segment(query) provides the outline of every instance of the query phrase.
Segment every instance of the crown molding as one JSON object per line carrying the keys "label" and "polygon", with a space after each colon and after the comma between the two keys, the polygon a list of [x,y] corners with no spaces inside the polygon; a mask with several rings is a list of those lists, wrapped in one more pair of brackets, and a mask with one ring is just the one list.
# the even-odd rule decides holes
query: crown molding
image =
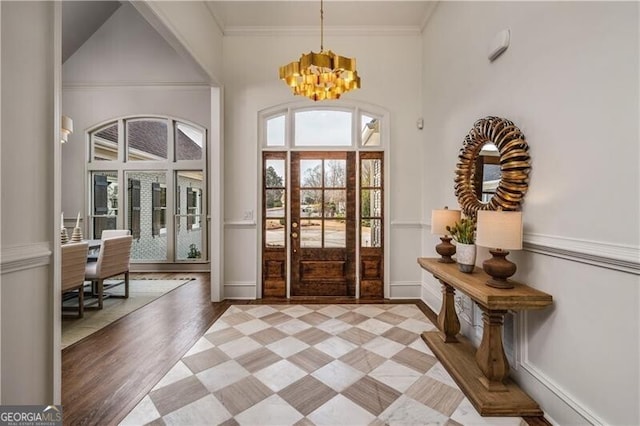
{"label": "crown molding", "polygon": [[[421,26],[369,26],[347,27],[338,27],[324,26],[325,40],[327,35],[334,36],[415,36],[421,35]],[[320,31],[317,26],[283,27],[251,26],[236,26],[224,28],[223,36],[320,36]]]}

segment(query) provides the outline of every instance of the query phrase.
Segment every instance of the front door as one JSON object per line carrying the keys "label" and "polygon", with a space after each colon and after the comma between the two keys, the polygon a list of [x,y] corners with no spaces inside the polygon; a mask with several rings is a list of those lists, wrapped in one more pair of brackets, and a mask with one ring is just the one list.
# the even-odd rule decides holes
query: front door
{"label": "front door", "polygon": [[[383,298],[383,222],[383,185],[382,152],[293,151],[288,152],[263,152],[262,235],[262,297],[313,296],[356,296],[356,270],[359,271],[359,297],[372,298]],[[356,171],[359,167],[359,178],[356,182]],[[360,207],[355,206],[358,197]]]}
{"label": "front door", "polygon": [[291,296],[355,296],[355,152],[291,152],[291,226],[290,239],[291,261],[291,277],[290,282]]}

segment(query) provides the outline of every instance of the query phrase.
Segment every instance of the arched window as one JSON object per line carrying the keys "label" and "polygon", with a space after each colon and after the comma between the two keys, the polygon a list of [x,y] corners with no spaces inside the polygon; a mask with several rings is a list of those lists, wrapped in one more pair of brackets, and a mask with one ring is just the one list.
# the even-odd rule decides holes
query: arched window
{"label": "arched window", "polygon": [[206,228],[206,160],[207,132],[203,127],[168,117],[148,116],[136,116],[118,119],[95,126],[88,134],[89,146],[88,178],[89,184],[88,204],[91,236],[99,239],[104,229],[129,229],[134,238],[132,250],[132,261],[154,263],[207,261]]}

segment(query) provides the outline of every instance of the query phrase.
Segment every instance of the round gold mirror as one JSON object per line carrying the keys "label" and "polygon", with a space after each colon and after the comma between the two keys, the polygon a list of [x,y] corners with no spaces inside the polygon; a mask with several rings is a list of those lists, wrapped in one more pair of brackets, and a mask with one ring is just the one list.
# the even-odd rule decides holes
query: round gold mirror
{"label": "round gold mirror", "polygon": [[527,143],[523,134],[511,121],[496,117],[487,117],[477,121],[466,137],[459,154],[459,160],[456,166],[455,194],[465,215],[475,217],[478,210],[518,210],[528,188],[529,174],[531,166]]}

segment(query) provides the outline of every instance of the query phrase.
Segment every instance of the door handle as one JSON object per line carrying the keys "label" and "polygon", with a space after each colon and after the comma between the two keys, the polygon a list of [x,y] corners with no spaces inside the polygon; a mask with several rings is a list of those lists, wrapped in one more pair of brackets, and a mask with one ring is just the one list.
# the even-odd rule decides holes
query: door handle
{"label": "door handle", "polygon": [[298,238],[298,233],[296,232],[292,232],[291,234],[291,238],[296,239]]}

